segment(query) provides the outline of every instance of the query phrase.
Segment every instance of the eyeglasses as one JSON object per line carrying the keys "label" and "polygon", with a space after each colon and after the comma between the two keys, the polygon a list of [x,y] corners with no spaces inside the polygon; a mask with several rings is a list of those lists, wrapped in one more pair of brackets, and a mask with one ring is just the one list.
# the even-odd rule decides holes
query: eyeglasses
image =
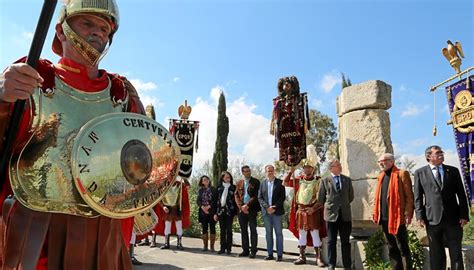
{"label": "eyeglasses", "polygon": [[442,151],[437,151],[433,153],[430,154],[435,155],[439,156],[444,155],[444,152]]}

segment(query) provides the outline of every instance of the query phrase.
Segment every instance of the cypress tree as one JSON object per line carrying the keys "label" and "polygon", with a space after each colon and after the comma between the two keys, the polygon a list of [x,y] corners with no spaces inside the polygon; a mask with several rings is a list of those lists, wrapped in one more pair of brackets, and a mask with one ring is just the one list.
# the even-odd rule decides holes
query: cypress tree
{"label": "cypress tree", "polygon": [[346,80],[346,77],[344,73],[341,73],[341,87],[342,85],[341,89],[345,89],[344,88],[352,85],[351,81],[348,76]]}
{"label": "cypress tree", "polygon": [[341,81],[341,87],[342,89],[348,86],[348,84],[345,77],[344,73],[341,73],[341,78],[342,76]]}
{"label": "cypress tree", "polygon": [[213,155],[212,166],[212,173],[213,185],[216,187],[219,183],[219,179],[221,172],[227,170],[228,162],[228,144],[227,140],[229,131],[229,121],[226,115],[226,106],[225,97],[222,91],[218,103],[217,133],[215,145],[215,151]]}

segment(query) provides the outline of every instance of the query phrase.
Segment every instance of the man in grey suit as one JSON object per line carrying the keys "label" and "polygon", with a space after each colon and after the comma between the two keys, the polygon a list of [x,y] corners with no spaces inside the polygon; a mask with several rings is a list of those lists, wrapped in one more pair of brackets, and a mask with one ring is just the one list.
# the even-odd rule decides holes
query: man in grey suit
{"label": "man in grey suit", "polygon": [[324,205],[324,218],[327,222],[328,226],[328,247],[329,269],[335,269],[336,266],[337,252],[336,248],[337,244],[337,234],[339,233],[341,244],[341,249],[344,269],[351,269],[352,262],[351,257],[351,248],[349,240],[352,228],[351,203],[354,198],[354,191],[352,185],[352,180],[348,177],[341,174],[342,170],[342,166],[338,160],[333,160],[329,163],[331,175],[321,180],[318,197],[318,201]]}
{"label": "man in grey suit", "polygon": [[430,269],[435,270],[446,269],[446,258],[443,243],[444,236],[447,241],[451,263],[451,269],[455,270],[460,269],[464,269],[462,256],[461,245],[464,225],[469,221],[469,213],[468,202],[463,182],[458,169],[452,166],[444,165],[444,153],[439,146],[434,145],[427,148],[425,152],[425,156],[429,164],[415,171],[415,184],[414,188],[415,208],[416,218],[421,226],[426,226],[426,230],[428,235],[430,258]]}
{"label": "man in grey suit", "polygon": [[286,196],[285,188],[282,184],[282,180],[275,177],[275,170],[273,165],[266,165],[265,168],[266,178],[260,183],[260,187],[258,193],[258,200],[261,206],[262,213],[265,226],[267,248],[268,256],[263,259],[268,260],[273,260],[273,231],[275,229],[277,253],[277,261],[282,261],[283,251],[282,217],[284,213],[284,203]]}

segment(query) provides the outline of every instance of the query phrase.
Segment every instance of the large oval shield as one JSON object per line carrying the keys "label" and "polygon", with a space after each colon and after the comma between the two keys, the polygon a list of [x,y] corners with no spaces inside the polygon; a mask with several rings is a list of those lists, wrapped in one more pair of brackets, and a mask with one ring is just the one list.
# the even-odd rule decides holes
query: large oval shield
{"label": "large oval shield", "polygon": [[142,115],[131,113],[111,113],[93,119],[84,125],[77,134],[72,151],[72,173],[75,184],[84,201],[93,209],[103,215],[114,218],[125,218],[138,214],[152,207],[159,202],[167,190],[174,183],[179,165],[179,147],[166,128],[153,120]]}

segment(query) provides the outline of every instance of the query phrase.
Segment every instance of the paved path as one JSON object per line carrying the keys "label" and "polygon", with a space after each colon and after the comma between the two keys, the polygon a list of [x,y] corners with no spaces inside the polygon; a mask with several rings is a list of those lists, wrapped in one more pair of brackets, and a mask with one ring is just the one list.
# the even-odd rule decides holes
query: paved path
{"label": "paved path", "polygon": [[[244,269],[248,270],[253,269],[263,270],[288,269],[296,269],[300,270],[313,269],[319,269],[315,264],[315,260],[314,255],[308,254],[308,265],[294,266],[293,261],[299,257],[295,254],[284,254],[282,262],[270,261],[262,260],[266,255],[266,251],[259,250],[255,259],[243,258],[238,258],[237,254],[241,252],[241,247],[234,246],[231,255],[218,255],[215,253],[201,251],[202,245],[201,239],[193,238],[183,238],[184,251],[176,250],[176,238],[172,237],[171,244],[172,248],[169,250],[160,250],[159,248],[139,247],[135,248],[136,257],[144,264],[141,266],[133,266],[135,270],[157,269],[164,270],[191,269],[207,269],[211,270]],[[164,238],[159,236],[157,239],[160,247],[164,241]],[[216,247],[219,248],[219,243],[216,243]]]}

